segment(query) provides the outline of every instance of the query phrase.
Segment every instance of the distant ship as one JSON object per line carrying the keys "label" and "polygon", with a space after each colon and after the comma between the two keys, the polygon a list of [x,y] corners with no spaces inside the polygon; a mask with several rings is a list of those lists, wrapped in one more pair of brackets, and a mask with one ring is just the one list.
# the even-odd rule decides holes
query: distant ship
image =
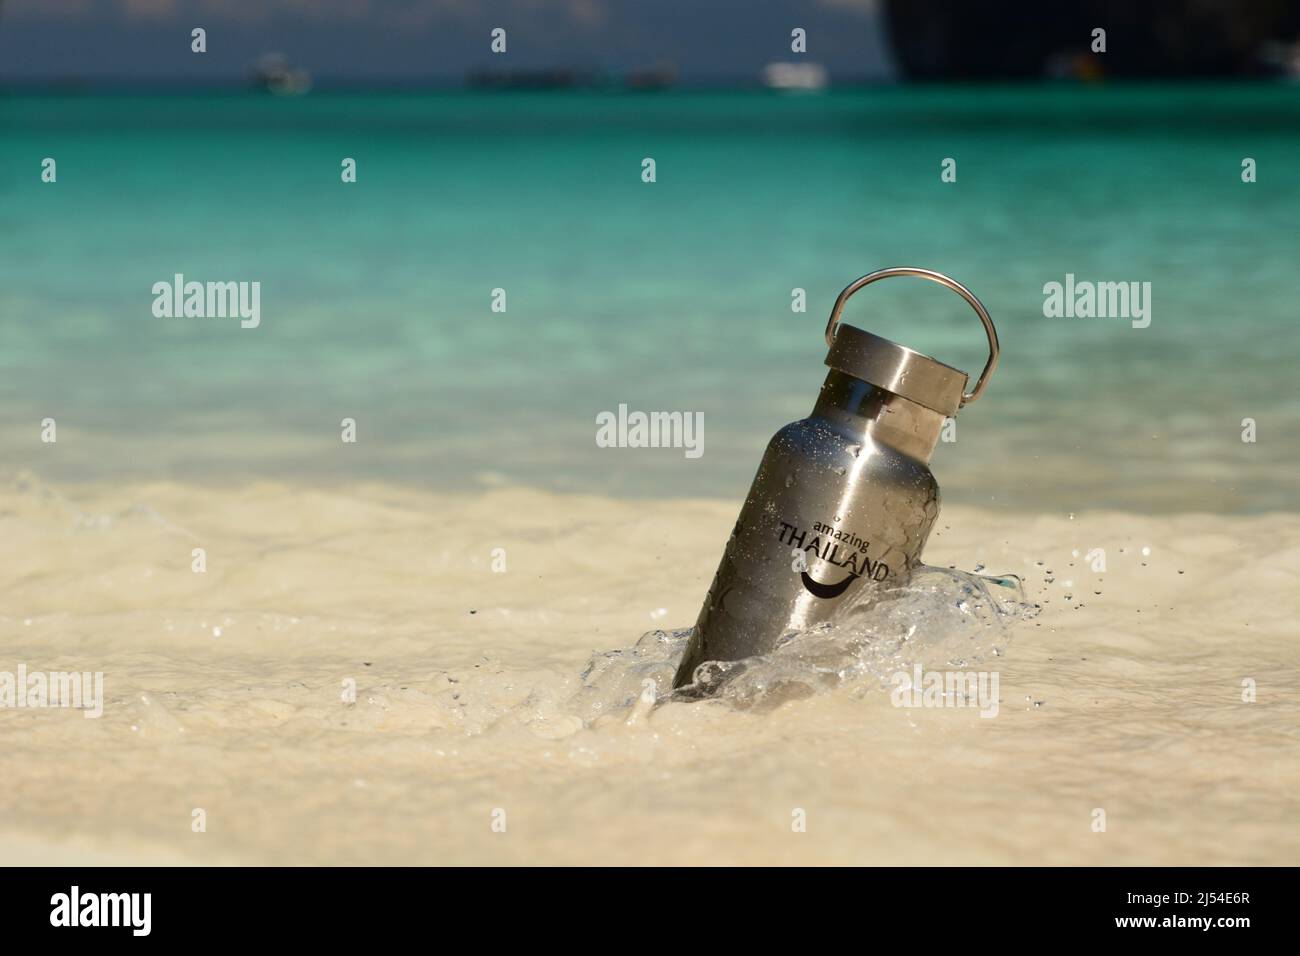
{"label": "distant ship", "polygon": [[671,88],[677,81],[677,66],[669,61],[645,67],[633,69],[621,75],[607,72],[599,68],[566,66],[528,70],[479,69],[466,74],[466,85],[481,89],[518,90],[606,89],[655,90]]}
{"label": "distant ship", "polygon": [[639,90],[658,90],[671,88],[677,84],[678,72],[675,62],[666,61],[646,67],[631,70],[624,76],[624,83],[628,89]]}
{"label": "distant ship", "polygon": [[307,70],[293,66],[285,55],[280,53],[268,53],[261,56],[252,71],[252,83],[258,88],[276,95],[301,95],[311,90],[312,80],[311,75]]}
{"label": "distant ship", "polygon": [[467,85],[474,88],[520,90],[552,90],[596,86],[599,78],[596,72],[563,67],[527,70],[486,69],[470,72],[466,77]]}
{"label": "distant ship", "polygon": [[775,62],[765,65],[763,72],[763,82],[768,88],[791,91],[814,91],[826,88],[828,84],[828,75],[825,67],[817,63]]}
{"label": "distant ship", "polygon": [[[1300,5],[1291,0],[1167,0],[1158,4],[1122,4],[1107,0],[1081,0],[1068,4],[1028,0],[992,0],[982,3],[956,3],[951,0],[884,0],[884,19],[900,71],[906,80],[987,80],[1056,77],[1103,78],[1226,77],[1286,73],[1290,61],[1279,64],[1275,46],[1300,40]],[[1104,54],[1091,53],[1092,30],[1104,27],[1108,46]]]}

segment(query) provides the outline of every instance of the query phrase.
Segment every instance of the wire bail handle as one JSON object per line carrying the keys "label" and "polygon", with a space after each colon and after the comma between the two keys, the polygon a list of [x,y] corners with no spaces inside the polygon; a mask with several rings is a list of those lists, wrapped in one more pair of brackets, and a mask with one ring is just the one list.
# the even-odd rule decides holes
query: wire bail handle
{"label": "wire bail handle", "polygon": [[989,357],[973,389],[962,395],[959,408],[979,398],[987,385],[988,380],[998,363],[1000,348],[996,330],[987,310],[973,293],[959,282],[939,272],[915,267],[892,267],[873,272],[854,281],[840,293],[833,307],[826,329],[825,337],[828,346],[832,345],[842,312],[849,298],[855,293],[867,285],[878,280],[898,276],[913,276],[936,282],[961,296],[973,308],[980,318],[987,336],[989,347]]}

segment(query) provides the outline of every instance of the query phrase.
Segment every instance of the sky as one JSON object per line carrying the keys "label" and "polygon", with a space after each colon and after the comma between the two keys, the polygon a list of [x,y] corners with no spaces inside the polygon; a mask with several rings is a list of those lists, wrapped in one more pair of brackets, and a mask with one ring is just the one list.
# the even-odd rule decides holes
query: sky
{"label": "sky", "polygon": [[[183,80],[205,83],[242,80],[260,54],[279,51],[323,81],[459,81],[467,72],[484,69],[529,70],[563,66],[619,72],[672,62],[683,80],[754,80],[765,63],[796,58],[790,51],[791,30],[799,26],[807,32],[807,59],[823,64],[835,78],[878,79],[893,73],[876,0],[0,0],[0,80],[23,82],[109,81],[136,82]],[[507,30],[507,54],[494,56],[489,49],[492,28]],[[190,50],[193,27],[207,30],[207,53]]]}

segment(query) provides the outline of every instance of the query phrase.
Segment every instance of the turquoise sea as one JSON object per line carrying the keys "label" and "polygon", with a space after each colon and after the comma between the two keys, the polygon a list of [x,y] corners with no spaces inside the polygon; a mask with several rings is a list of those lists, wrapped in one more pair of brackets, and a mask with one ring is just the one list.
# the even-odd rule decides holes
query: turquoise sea
{"label": "turquoise sea", "polygon": [[[765,92],[317,94],[292,99],[240,94],[0,96],[0,472],[32,471],[48,481],[370,479],[459,488],[509,482],[622,496],[742,496],[770,432],[809,411],[824,373],[822,329],[835,294],[854,277],[887,265],[919,265],[950,273],[982,297],[1002,333],[1003,359],[985,397],[959,416],[956,443],[941,445],[933,464],[947,500],[1055,514],[1101,508],[1246,512],[1294,508],[1300,437],[1296,336],[1300,222],[1300,86],[894,87],[789,97]],[[847,319],[976,374],[985,355],[978,320],[956,296],[923,282],[893,280],[859,294]],[[1151,327],[1135,330],[1127,319],[1044,318],[1043,285],[1070,274],[1079,280],[1151,282]],[[261,282],[261,326],[242,330],[237,319],[154,317],[152,286],[179,273],[188,280]],[[619,407],[704,413],[704,451],[597,448],[596,415]],[[357,160],[357,183],[340,182],[342,158]],[[341,419],[356,419],[357,443],[340,442]],[[807,312],[791,311],[791,289],[807,289]],[[43,158],[57,160],[57,182],[41,182]],[[1242,183],[1242,159],[1255,159],[1258,182]],[[43,418],[57,422],[57,443],[41,442]],[[957,182],[940,181],[943,159],[956,159]],[[643,158],[655,159],[657,182],[642,182]],[[492,312],[492,289],[506,290],[506,312]],[[1254,419],[1257,441],[1241,441],[1245,418]]]}

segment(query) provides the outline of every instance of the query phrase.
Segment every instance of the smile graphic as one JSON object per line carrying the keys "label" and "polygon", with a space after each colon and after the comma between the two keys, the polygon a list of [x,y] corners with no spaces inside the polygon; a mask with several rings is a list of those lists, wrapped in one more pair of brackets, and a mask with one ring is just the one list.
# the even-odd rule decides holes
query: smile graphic
{"label": "smile graphic", "polygon": [[858,575],[850,572],[845,579],[835,585],[822,584],[816,581],[806,572],[801,572],[802,582],[805,588],[816,597],[824,599],[836,598],[843,594],[852,582],[857,579]]}

